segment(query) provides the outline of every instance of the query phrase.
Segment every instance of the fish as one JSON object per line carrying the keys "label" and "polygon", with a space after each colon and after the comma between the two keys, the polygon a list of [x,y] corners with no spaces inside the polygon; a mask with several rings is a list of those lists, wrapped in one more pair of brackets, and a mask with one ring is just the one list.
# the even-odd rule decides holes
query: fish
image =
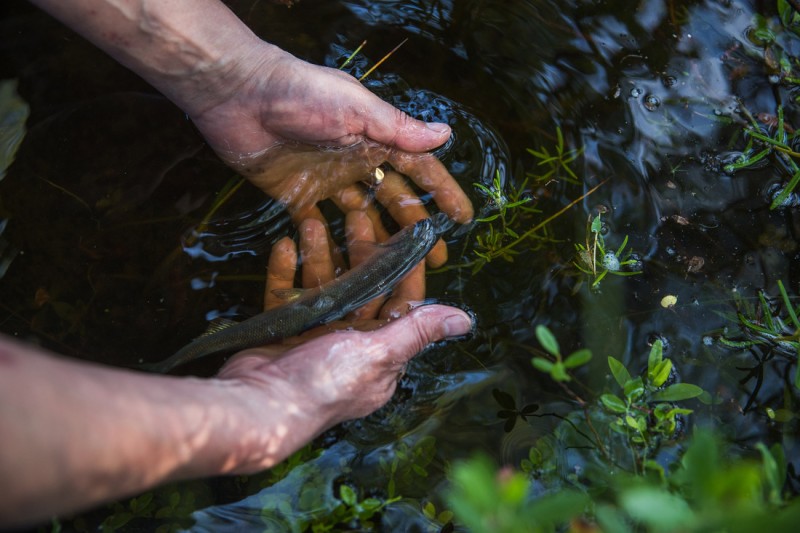
{"label": "fish", "polygon": [[395,285],[405,277],[413,267],[423,260],[442,234],[453,226],[453,222],[443,213],[437,213],[399,231],[384,243],[375,246],[375,250],[365,261],[336,278],[316,288],[303,290],[297,297],[278,307],[261,313],[241,322],[230,321],[198,337],[161,362],[141,366],[146,371],[166,373],[177,367],[206,356],[223,352],[233,353],[245,349],[268,344],[297,335],[307,330],[339,319],[370,301],[391,291]]}

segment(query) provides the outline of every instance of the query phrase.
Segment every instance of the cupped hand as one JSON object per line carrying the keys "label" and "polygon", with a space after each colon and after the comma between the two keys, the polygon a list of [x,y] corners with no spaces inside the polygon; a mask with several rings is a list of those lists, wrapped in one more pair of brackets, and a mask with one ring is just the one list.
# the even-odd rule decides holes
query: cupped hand
{"label": "cupped hand", "polygon": [[[473,207],[464,192],[438,159],[427,152],[449,139],[450,129],[446,124],[428,124],[414,119],[374,95],[351,76],[337,70],[306,63],[275,47],[265,43],[235,67],[241,71],[241,82],[229,84],[230,89],[191,113],[192,119],[211,146],[221,158],[270,196],[286,204],[296,225],[309,218],[326,222],[316,204],[330,199],[344,212],[365,211],[371,219],[379,242],[389,237],[372,202],[373,198],[383,205],[401,226],[409,225],[429,215],[427,210],[407,179],[431,196],[440,209],[457,222],[466,223],[473,217]],[[439,267],[446,259],[446,247],[440,242],[428,257],[428,264]],[[373,188],[365,187],[362,182],[374,183],[374,170],[388,162],[383,182]]]}
{"label": "cupped hand", "polygon": [[[265,413],[272,407],[287,410],[298,423],[284,438],[293,440],[285,445],[294,449],[318,433],[342,421],[365,416],[384,405],[391,397],[408,361],[431,343],[448,338],[466,335],[472,327],[471,318],[460,309],[436,304],[413,307],[397,290],[391,299],[372,302],[344,321],[328,324],[277,344],[242,351],[226,363],[218,374],[218,378],[235,382],[244,387],[242,396],[253,413]],[[326,238],[324,228],[314,219],[301,225],[300,252],[303,258],[302,285],[308,289],[334,278],[333,264],[325,246],[318,245]],[[269,309],[285,303],[276,293],[293,287],[298,252],[293,242],[287,238],[276,243],[271,254],[265,296],[265,307]],[[272,460],[270,453],[256,453],[236,471],[243,472],[258,471]],[[370,225],[365,215],[350,214],[347,225],[359,232]],[[369,233],[350,233],[348,242],[370,237]],[[367,255],[351,254],[352,259],[356,264]],[[425,277],[422,263],[416,270]]]}

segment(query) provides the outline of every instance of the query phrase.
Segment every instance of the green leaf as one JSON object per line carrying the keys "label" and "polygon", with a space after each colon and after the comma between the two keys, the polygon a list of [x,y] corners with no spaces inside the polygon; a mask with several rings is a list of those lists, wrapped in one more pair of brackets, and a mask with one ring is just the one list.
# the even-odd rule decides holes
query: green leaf
{"label": "green leaf", "polygon": [[678,383],[656,392],[650,397],[650,401],[656,402],[659,401],[679,401],[697,397],[703,393],[703,389],[700,387],[692,384],[682,383]]}
{"label": "green leaf", "polygon": [[545,326],[540,324],[535,328],[535,333],[538,340],[544,349],[555,356],[560,356],[560,351],[558,343],[555,337],[549,329]]}
{"label": "green leaf", "polygon": [[656,387],[660,387],[666,382],[670,375],[672,368],[672,361],[666,358],[656,365],[649,373],[649,380],[652,385]]}
{"label": "green leaf", "polygon": [[624,514],[616,508],[610,505],[601,504],[596,507],[595,514],[598,523],[604,532],[629,533],[632,531]]}
{"label": "green leaf", "polygon": [[647,526],[647,531],[686,531],[693,530],[690,525],[696,520],[692,510],[684,499],[661,488],[649,487],[636,487],[625,491],[621,496],[619,500],[622,507],[631,517]]}
{"label": "green leaf", "polygon": [[567,368],[574,368],[585,364],[591,360],[592,354],[590,350],[586,349],[582,349],[576,351],[568,356],[564,361],[564,366]]}
{"label": "green leaf", "polygon": [[656,367],[660,365],[663,360],[663,344],[661,340],[657,339],[653,344],[650,351],[648,359],[648,374],[652,375],[655,371]]}
{"label": "green leaf", "polygon": [[356,504],[358,499],[356,494],[354,490],[349,486],[343,483],[340,487],[340,498],[346,505],[352,506]]}
{"label": "green leaf", "polygon": [[623,389],[626,397],[631,400],[634,400],[641,397],[644,394],[645,390],[643,381],[641,377],[637,377],[626,382]]}
{"label": "green leaf", "polygon": [[785,457],[783,449],[780,445],[773,446],[772,450],[768,449],[763,443],[757,443],[756,447],[761,454],[763,467],[769,491],[769,499],[772,504],[780,504],[782,500],[781,495],[785,479],[786,472],[785,467]]}
{"label": "green leaf", "polygon": [[570,381],[571,379],[566,370],[565,366],[562,362],[558,362],[553,365],[550,374],[555,381],[560,382]]}
{"label": "green leaf", "polygon": [[603,394],[600,398],[601,403],[608,409],[613,412],[620,413],[625,413],[627,410],[626,404],[620,398],[613,394]]}
{"label": "green leaf", "polygon": [[590,229],[592,233],[594,233],[598,234],[601,232],[602,228],[601,216],[599,215],[593,219],[591,223]]}
{"label": "green leaf", "polygon": [[613,357],[609,356],[608,358],[608,362],[610,370],[616,381],[621,388],[624,388],[626,383],[630,381],[631,377],[628,371],[622,363],[618,360]]}
{"label": "green leaf", "polygon": [[546,373],[550,373],[554,365],[552,362],[545,359],[541,357],[534,357],[531,361],[532,365],[537,369],[541,371]]}

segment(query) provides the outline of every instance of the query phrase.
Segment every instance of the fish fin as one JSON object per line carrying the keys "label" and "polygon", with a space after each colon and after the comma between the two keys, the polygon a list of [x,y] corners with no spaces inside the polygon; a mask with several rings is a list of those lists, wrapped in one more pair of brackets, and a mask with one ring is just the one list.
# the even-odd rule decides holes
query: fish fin
{"label": "fish fin", "polygon": [[216,333],[233,325],[239,324],[238,322],[227,318],[221,317],[217,317],[210,322],[205,332],[201,334],[198,338],[210,335]]}
{"label": "fish fin", "polygon": [[285,289],[274,289],[270,292],[277,297],[287,302],[295,300],[301,296],[308,289],[296,288],[287,288]]}

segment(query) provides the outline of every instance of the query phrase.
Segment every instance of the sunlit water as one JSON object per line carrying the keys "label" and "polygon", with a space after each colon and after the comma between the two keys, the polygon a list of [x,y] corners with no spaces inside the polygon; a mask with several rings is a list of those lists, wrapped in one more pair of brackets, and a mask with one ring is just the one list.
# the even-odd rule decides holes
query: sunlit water
{"label": "sunlit water", "polygon": [[[265,2],[237,1],[232,6],[259,35],[310,61],[337,67],[366,38],[369,45],[350,67],[357,76],[405,38],[410,39],[365,85],[418,118],[450,122],[455,136],[436,153],[482,211],[488,201],[473,184],[489,186],[496,175],[510,191],[538,168],[526,148],[554,147],[559,127],[569,149],[586,148],[572,167],[582,184],[552,183],[525,191],[546,217],[602,182],[602,186],[550,225],[554,244],[522,249],[511,264],[498,258],[475,274],[466,267],[429,276],[429,296],[469,307],[477,314],[478,331],[471,341],[429,349],[411,364],[394,400],[379,413],[334,429],[318,441],[327,449],[274,486],[261,490],[258,481],[218,480],[177,486],[197,499],[197,528],[238,530],[245,524],[283,529],[333,505],[336,482],[352,481],[367,494],[405,496],[383,514],[386,529],[431,526],[414,501],[441,501],[446,465],[479,451],[516,466],[531,445],[557,425],[557,418],[542,415],[506,434],[491,390],[496,387],[516,397],[518,405],[539,404],[538,414],[566,415],[577,407],[548,377],[531,368],[535,324],[548,324],[566,352],[589,347],[596,356],[578,375],[595,395],[611,387],[605,358],[613,354],[635,372],[645,367],[650,343],[660,336],[677,368],[677,379],[701,385],[718,402],[712,406],[693,401],[689,424],[715,424],[746,450],[756,442],[784,443],[791,465],[797,463],[796,423],[771,423],[764,410],[784,408],[784,394],[793,361],[790,353],[725,348],[716,341],[716,332],[728,325],[735,294],[751,300],[761,288],[776,297],[779,279],[794,296],[798,285],[797,207],[769,210],[771,187],[786,180],[772,166],[730,174],[722,169],[745,147],[740,135],[746,114],[772,116],[790,92],[771,83],[762,48],[751,38],[755,12],[749,2],[587,1],[301,1],[290,9]],[[0,185],[3,236],[18,251],[0,285],[3,333],[37,341],[56,351],[123,366],[168,355],[198,333],[216,315],[243,317],[258,311],[268,244],[293,230],[280,209],[246,183],[200,232],[195,230],[220,189],[237,178],[210,154],[181,114],[145,85],[40,13],[22,8],[3,20],[3,59],[2,78],[18,78],[20,95],[32,105],[28,133],[16,162]],[[585,242],[587,216],[604,208],[605,240],[615,249],[625,236],[642,261],[643,274],[624,278],[608,276],[594,292],[572,266],[576,243]],[[450,239],[450,266],[472,261],[480,224],[467,235]],[[397,480],[390,467],[412,453],[425,454],[425,475],[403,468]],[[588,460],[581,452],[563,450],[564,471],[575,471]],[[797,56],[797,40],[779,44]],[[660,305],[665,295],[678,298],[671,308]],[[100,509],[85,520],[100,520],[109,513]],[[42,27],[35,37],[19,28]]]}

